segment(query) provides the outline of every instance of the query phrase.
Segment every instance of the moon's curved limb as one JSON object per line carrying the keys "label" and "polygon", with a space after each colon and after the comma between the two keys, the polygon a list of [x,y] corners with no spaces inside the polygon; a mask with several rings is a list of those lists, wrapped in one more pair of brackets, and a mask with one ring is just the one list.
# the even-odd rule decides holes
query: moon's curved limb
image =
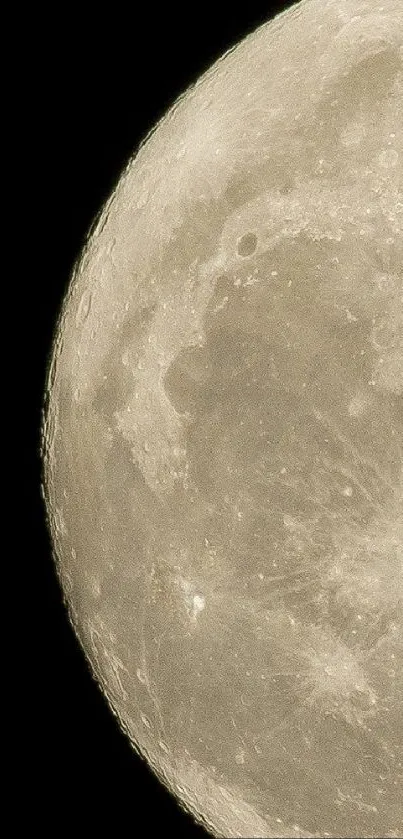
{"label": "moon's curved limb", "polygon": [[400,0],[304,0],[232,49],[174,106],[131,161],[92,232],[66,298],[55,339],[44,428],[45,493],[58,567],[75,629],[110,704],[130,738],[183,803],[218,836],[402,836],[403,550],[403,197],[403,15]]}

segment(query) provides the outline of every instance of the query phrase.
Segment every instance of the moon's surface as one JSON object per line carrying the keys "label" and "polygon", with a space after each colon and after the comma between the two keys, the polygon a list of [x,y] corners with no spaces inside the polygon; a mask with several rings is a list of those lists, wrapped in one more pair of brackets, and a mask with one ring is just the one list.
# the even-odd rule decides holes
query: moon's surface
{"label": "moon's surface", "polygon": [[133,742],[183,804],[218,837],[401,837],[403,833],[403,478],[403,8],[401,0],[305,0],[259,29],[219,61],[174,106],[129,164],[90,237],[62,308],[51,365],[44,431],[45,494],[60,576],[78,637],[109,702]]}

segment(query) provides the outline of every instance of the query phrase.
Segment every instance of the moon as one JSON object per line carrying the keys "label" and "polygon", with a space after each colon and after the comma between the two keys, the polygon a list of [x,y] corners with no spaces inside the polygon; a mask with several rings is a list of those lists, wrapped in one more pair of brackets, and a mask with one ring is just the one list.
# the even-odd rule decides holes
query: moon
{"label": "moon", "polygon": [[232,48],[177,101],[131,159],[93,227],[73,275],[55,331],[42,428],[44,493],[56,565],[74,629],[107,701],[133,745],[187,811],[216,837],[402,837],[403,831],[403,13],[400,0],[302,0]]}

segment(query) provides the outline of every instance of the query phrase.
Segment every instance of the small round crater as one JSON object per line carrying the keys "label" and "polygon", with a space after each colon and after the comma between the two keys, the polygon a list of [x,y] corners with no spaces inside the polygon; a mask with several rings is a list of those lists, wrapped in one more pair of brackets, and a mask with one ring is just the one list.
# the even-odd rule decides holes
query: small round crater
{"label": "small round crater", "polygon": [[257,245],[258,240],[256,234],[252,232],[248,232],[239,239],[237,243],[237,251],[238,255],[242,257],[246,257],[252,255],[256,251]]}

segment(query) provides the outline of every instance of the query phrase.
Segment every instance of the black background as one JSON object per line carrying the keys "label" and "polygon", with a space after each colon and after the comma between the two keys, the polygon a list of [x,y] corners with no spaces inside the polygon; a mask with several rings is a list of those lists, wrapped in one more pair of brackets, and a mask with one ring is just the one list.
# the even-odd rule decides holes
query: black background
{"label": "black background", "polygon": [[111,191],[132,152],[176,98],[225,51],[269,17],[293,3],[249,3],[244,6],[230,3],[147,6],[108,4],[93,9],[52,4],[47,11],[35,8],[25,20],[29,45],[25,51],[25,146],[21,166],[29,156],[34,182],[25,212],[31,217],[35,232],[27,281],[30,321],[34,328],[30,342],[25,394],[31,396],[36,418],[30,428],[32,471],[24,469],[32,479],[32,515],[29,520],[30,568],[27,574],[32,610],[28,641],[32,656],[32,675],[27,690],[28,733],[17,781],[24,791],[20,805],[27,811],[32,830],[39,828],[58,837],[70,822],[76,830],[114,834],[123,827],[127,835],[144,837],[171,834],[178,839],[202,839],[208,835],[185,813],[133,751],[107,707],[91,675],[67,619],[54,569],[40,492],[39,423],[46,368],[59,308],[89,227]]}

